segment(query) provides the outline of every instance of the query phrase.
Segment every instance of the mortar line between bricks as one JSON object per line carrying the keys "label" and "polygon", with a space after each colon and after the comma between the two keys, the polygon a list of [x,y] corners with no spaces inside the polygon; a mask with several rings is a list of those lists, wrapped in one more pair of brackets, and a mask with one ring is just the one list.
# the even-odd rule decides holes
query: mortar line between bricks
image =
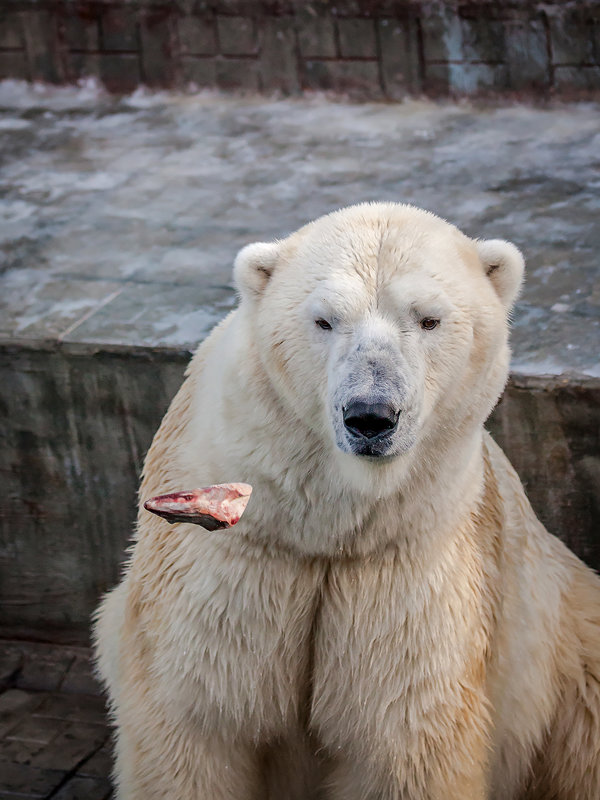
{"label": "mortar line between bricks", "polygon": [[[418,90],[423,91],[425,87],[426,77],[426,70],[425,51],[423,29],[421,15],[417,15],[415,18],[415,24],[417,44],[417,60],[418,82]],[[410,27],[408,29],[410,32]]]}
{"label": "mortar line between bricks", "polygon": [[70,71],[71,67],[68,50],[67,40],[65,35],[66,29],[64,22],[64,8],[57,13],[56,28],[56,33],[57,55],[63,77],[63,81],[70,79],[71,75]]}
{"label": "mortar line between bricks", "polygon": [[555,74],[553,55],[552,36],[551,37],[550,21],[547,13],[543,12],[544,29],[546,42],[546,52],[548,60],[548,78],[550,87],[554,86]]}
{"label": "mortar line between bricks", "polygon": [[292,29],[294,48],[294,56],[296,75],[300,92],[302,92],[304,85],[304,63],[301,50],[298,26],[298,21],[296,17],[293,17]]}
{"label": "mortar line between bricks", "polygon": [[72,656],[71,660],[70,660],[66,669],[57,687],[56,692],[60,692],[65,681],[72,667],[76,660],[76,656]]}
{"label": "mortar line between bricks", "polygon": [[140,50],[134,49],[106,50],[100,48],[98,49],[82,49],[70,48],[68,51],[69,54],[80,55],[102,55],[106,56],[121,55],[138,55]]}
{"label": "mortar line between bricks", "polygon": [[378,59],[377,56],[373,57],[365,56],[350,57],[346,56],[345,57],[327,56],[313,56],[304,58],[308,62],[322,62],[345,63],[363,62],[370,63],[377,63]]}
{"label": "mortar line between bricks", "polygon": [[212,19],[213,27],[214,38],[215,48],[215,57],[221,56],[221,44],[219,30],[218,22],[218,18],[219,14],[213,11]]}
{"label": "mortar line between bricks", "polygon": [[29,82],[34,82],[34,77],[32,63],[33,55],[32,50],[33,44],[32,44],[30,28],[27,22],[26,11],[22,10],[17,12],[21,22],[22,36],[22,40],[24,44],[24,50],[27,74]]}
{"label": "mortar line between bricks", "polygon": [[82,767],[102,749],[111,736],[107,734],[106,738],[88,754],[81,759],[72,769],[68,771],[54,788],[45,796],[44,800],[51,800],[77,773],[80,769]]}
{"label": "mortar line between bricks", "polygon": [[497,61],[493,61],[469,59],[429,59],[426,64],[433,65],[446,65],[450,64],[457,65],[476,65],[499,66],[505,65],[507,63],[501,60]]}
{"label": "mortar line between bricks", "polygon": [[382,96],[386,97],[386,90],[383,72],[383,61],[381,41],[381,35],[380,24],[378,20],[373,20],[375,36],[375,44],[377,69],[379,85]]}
{"label": "mortar line between bricks", "polygon": [[342,58],[341,49],[339,29],[338,21],[339,17],[335,16],[333,18],[333,23],[334,45],[336,54],[333,60],[338,60]]}
{"label": "mortar line between bricks", "polygon": [[138,46],[137,51],[138,68],[140,77],[140,83],[144,84],[147,83],[146,67],[143,49],[144,47],[144,40],[142,34],[142,20],[145,25],[146,20],[144,14],[144,10],[142,13],[137,15],[135,23],[135,31],[136,41]]}

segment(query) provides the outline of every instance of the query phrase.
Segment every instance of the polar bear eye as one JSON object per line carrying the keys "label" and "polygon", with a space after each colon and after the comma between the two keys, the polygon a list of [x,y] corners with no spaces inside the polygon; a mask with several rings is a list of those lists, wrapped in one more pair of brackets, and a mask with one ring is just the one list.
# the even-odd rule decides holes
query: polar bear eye
{"label": "polar bear eye", "polygon": [[420,322],[421,328],[428,331],[432,330],[438,326],[440,322],[440,319],[428,318],[423,318]]}
{"label": "polar bear eye", "polygon": [[317,318],[315,322],[317,326],[324,330],[332,330],[332,327],[330,323],[326,320],[322,318]]}

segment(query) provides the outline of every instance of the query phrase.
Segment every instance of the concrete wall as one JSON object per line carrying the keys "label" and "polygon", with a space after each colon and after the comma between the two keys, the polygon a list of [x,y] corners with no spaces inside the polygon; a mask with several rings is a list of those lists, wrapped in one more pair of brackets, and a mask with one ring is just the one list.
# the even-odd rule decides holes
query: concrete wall
{"label": "concrete wall", "polygon": [[181,380],[188,355],[137,350],[125,353],[73,348],[68,350],[3,345],[0,350],[0,411],[3,421],[3,442],[0,451],[0,471],[3,489],[0,500],[0,638],[4,635],[54,641],[86,642],[90,616],[101,593],[115,583],[135,515],[135,496],[143,458],[157,426]]}
{"label": "concrete wall", "polygon": [[139,85],[174,87],[189,85],[293,94],[310,89],[346,91],[370,98],[398,99],[409,93],[445,94],[518,93],[584,95],[600,90],[600,2],[594,0],[527,2],[516,0],[455,0],[450,2],[407,0],[350,0],[302,2],[295,0],[177,0],[0,0],[0,76],[59,83],[72,82],[95,75],[111,92],[129,92]]}
{"label": "concrete wall", "polygon": [[[88,641],[89,617],[100,595],[116,581],[135,514],[135,495],[144,454],[173,394],[180,385],[188,353],[137,348],[98,349],[82,345],[35,347],[17,344],[0,346],[0,411],[4,420],[0,467],[3,490],[0,497],[0,635],[79,643]],[[523,479],[536,512],[551,531],[561,536],[588,564],[600,568],[600,379],[564,382],[529,378],[513,378],[489,425]]]}

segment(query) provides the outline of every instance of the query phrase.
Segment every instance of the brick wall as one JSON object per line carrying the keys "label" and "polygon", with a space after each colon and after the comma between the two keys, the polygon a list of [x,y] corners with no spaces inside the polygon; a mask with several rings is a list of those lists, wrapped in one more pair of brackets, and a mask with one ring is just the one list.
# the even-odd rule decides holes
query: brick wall
{"label": "brick wall", "polygon": [[216,87],[227,90],[274,91],[291,94],[306,90],[344,91],[372,98],[397,99],[409,94],[466,94],[516,92],[566,94],[600,91],[600,1],[576,2],[526,2],[522,0],[423,2],[404,0],[339,0],[334,3],[293,0],[239,0],[162,2],[154,0],[86,1],[0,0],[0,76],[69,84],[87,76],[97,76],[110,91],[127,92],[142,84],[159,87]]}

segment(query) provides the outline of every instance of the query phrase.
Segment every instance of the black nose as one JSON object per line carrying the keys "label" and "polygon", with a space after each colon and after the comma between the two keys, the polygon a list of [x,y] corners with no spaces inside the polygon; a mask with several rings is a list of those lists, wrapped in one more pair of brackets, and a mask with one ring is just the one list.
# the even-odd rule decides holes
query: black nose
{"label": "black nose", "polygon": [[399,412],[390,405],[383,403],[369,403],[362,401],[356,401],[349,404],[343,411],[343,418],[345,426],[352,435],[371,439],[391,431],[395,428],[399,417]]}

